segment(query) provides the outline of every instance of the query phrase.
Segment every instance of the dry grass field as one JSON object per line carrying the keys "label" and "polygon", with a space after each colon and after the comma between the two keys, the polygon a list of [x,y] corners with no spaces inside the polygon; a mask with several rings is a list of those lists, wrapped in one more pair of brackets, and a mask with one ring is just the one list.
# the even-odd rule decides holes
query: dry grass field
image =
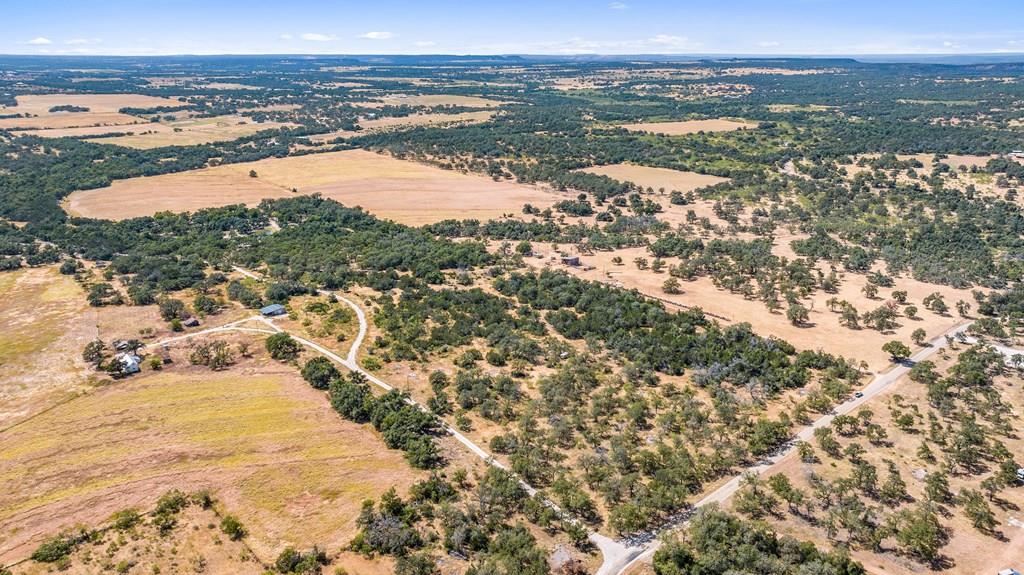
{"label": "dry grass field", "polygon": [[663,188],[668,192],[675,191],[686,192],[727,181],[727,178],[690,172],[628,164],[624,163],[592,167],[581,170],[592,174],[603,175],[617,180],[632,182],[646,188],[650,187],[656,190]]}
{"label": "dry grass field", "polygon": [[708,119],[706,120],[699,120],[638,123],[620,126],[630,131],[662,134],[671,136],[676,135],[684,135],[702,132],[724,132],[745,129],[752,129],[758,127],[757,123],[725,119]]}
{"label": "dry grass field", "polygon": [[357,136],[380,131],[394,131],[421,126],[432,126],[461,125],[486,122],[495,114],[491,111],[476,111],[451,114],[445,113],[433,113],[415,114],[403,117],[386,117],[360,120],[358,124],[362,131],[340,131],[315,135],[309,138],[315,142],[328,142],[338,138]]}
{"label": "dry grass field", "polygon": [[347,422],[332,411],[323,394],[309,387],[291,367],[257,356],[221,373],[187,365],[182,352],[170,371],[150,372],[122,380],[57,407],[3,433],[0,444],[0,563],[27,556],[43,537],[77,523],[99,525],[113,512],[131,506],[147,510],[159,495],[172,487],[184,490],[209,489],[250,529],[249,543],[260,559],[270,561],[287,544],[306,547],[316,544],[335,549],[349,541],[356,529],[354,522],[364,498],[375,498],[392,485],[403,493],[418,476],[397,451],[387,450],[369,427]]}
{"label": "dry grass field", "polygon": [[424,107],[453,106],[481,108],[492,108],[507,104],[505,102],[474,96],[443,94],[413,95],[393,94],[384,96],[377,101],[371,102],[357,102],[352,105],[365,107],[400,106],[420,106]]}
{"label": "dry grass field", "polygon": [[[187,211],[238,203],[255,204],[266,198],[290,197],[294,187],[301,194],[319,193],[350,206],[360,206],[381,217],[412,225],[434,222],[449,218],[493,219],[508,213],[519,213],[524,203],[529,203],[544,208],[561,197],[538,188],[463,174],[361,150],[350,150],[220,166],[196,171],[118,181],[108,188],[75,192],[68,198],[67,209],[74,214],[97,218],[120,219],[153,214],[160,211]],[[249,177],[250,170],[257,171],[258,178]]]}
{"label": "dry grass field", "polygon": [[[45,129],[68,128],[103,125],[107,126],[131,124],[142,122],[141,118],[117,112],[122,108],[127,107],[143,108],[161,106],[176,106],[181,104],[178,100],[134,94],[78,94],[72,95],[55,94],[51,95],[27,95],[15,97],[19,105],[10,107],[0,107],[0,115],[15,114],[30,114],[34,117],[0,119],[0,129]],[[70,105],[88,108],[89,112],[49,112],[53,106]]]}
{"label": "dry grass field", "polygon": [[96,311],[87,307],[83,291],[70,277],[60,275],[54,267],[30,268],[0,274],[0,299],[5,303],[0,309],[0,430],[7,427],[74,393],[89,387],[87,367],[80,358],[81,348],[96,335]]}
{"label": "dry grass field", "polygon": [[167,146],[185,146],[232,140],[255,134],[261,131],[290,126],[293,124],[273,122],[257,123],[248,118],[237,116],[220,116],[211,118],[198,118],[181,120],[167,123],[151,123],[133,130],[136,134],[116,137],[91,139],[91,142],[117,145],[141,149],[148,149]]}

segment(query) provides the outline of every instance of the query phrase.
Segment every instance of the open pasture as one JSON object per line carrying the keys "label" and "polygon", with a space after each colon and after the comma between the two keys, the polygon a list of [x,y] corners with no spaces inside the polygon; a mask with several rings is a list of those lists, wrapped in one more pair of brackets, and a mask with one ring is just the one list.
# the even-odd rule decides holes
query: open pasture
{"label": "open pasture", "polygon": [[666,192],[676,191],[687,192],[727,181],[727,178],[704,174],[661,168],[650,167],[623,163],[609,165],[597,166],[580,170],[588,173],[606,176],[621,181],[628,181],[644,187],[656,190],[664,188]]}
{"label": "open pasture", "polygon": [[[0,107],[0,115],[23,114],[31,117],[0,119],[0,129],[36,129],[69,128],[105,125],[109,126],[131,124],[142,122],[142,118],[120,113],[119,110],[126,107],[143,108],[182,105],[179,101],[174,99],[134,94],[50,94],[16,96],[18,106]],[[73,106],[89,109],[84,112],[49,112],[55,106]]]}
{"label": "open pasture", "polygon": [[286,545],[339,547],[350,541],[362,500],[377,497],[391,485],[403,493],[419,474],[410,469],[399,452],[386,449],[370,427],[347,422],[334,413],[323,394],[309,387],[292,368],[258,356],[221,373],[191,366],[164,372],[145,372],[59,406],[2,434],[0,449],[0,563],[27,556],[42,538],[77,523],[100,525],[114,512],[132,506],[145,510],[151,507],[159,495],[174,487],[188,492],[203,488],[215,493],[251,532],[247,541],[260,558],[268,562]]}
{"label": "open pasture", "polygon": [[752,129],[757,127],[756,123],[726,119],[706,119],[704,120],[672,121],[666,122],[651,122],[628,124],[620,126],[630,131],[660,134],[672,136],[692,134],[700,132],[725,132],[743,129]]}
{"label": "open pasture", "polygon": [[[526,202],[544,208],[560,199],[559,195],[537,188],[459,173],[362,150],[349,150],[228,165],[181,173],[117,181],[110,187],[76,192],[69,196],[66,207],[72,214],[118,220],[166,211],[187,211],[238,203],[255,204],[264,199],[294,196],[293,188],[300,194],[318,193],[350,206],[360,206],[379,216],[412,225],[418,225],[450,218],[492,219],[508,213],[519,213]],[[256,171],[257,177],[250,177],[250,171]]]}

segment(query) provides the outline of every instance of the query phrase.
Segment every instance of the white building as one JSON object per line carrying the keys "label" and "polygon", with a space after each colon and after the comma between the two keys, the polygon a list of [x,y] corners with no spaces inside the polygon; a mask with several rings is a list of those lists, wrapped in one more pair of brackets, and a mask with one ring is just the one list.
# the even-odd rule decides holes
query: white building
{"label": "white building", "polygon": [[136,355],[129,353],[121,353],[114,357],[121,365],[121,372],[124,374],[133,374],[141,371],[140,365],[141,359]]}

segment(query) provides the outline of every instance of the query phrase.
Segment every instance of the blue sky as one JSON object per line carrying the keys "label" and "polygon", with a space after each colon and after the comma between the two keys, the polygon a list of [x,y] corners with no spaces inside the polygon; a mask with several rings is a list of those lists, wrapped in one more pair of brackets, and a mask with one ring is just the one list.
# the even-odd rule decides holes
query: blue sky
{"label": "blue sky", "polygon": [[667,53],[698,54],[927,54],[1024,52],[1024,2],[1020,0],[762,0],[564,0],[532,0],[476,2],[449,0],[71,0],[5,0],[0,23],[0,54],[157,54],[344,53],[605,54]]}

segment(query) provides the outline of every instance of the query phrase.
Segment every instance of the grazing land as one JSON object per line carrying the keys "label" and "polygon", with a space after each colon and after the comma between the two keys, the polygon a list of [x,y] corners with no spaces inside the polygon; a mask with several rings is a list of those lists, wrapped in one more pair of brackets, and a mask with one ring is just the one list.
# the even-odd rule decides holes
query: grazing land
{"label": "grazing land", "polygon": [[[360,206],[381,217],[412,225],[430,223],[454,217],[487,220],[518,212],[525,203],[544,206],[554,203],[559,196],[535,187],[495,181],[473,175],[467,175],[360,150],[354,150],[220,166],[191,172],[118,181],[108,188],[77,192],[68,198],[68,209],[73,214],[116,220],[168,211],[189,211],[238,203],[253,205],[264,199],[288,197],[300,194],[318,194],[351,206]],[[253,170],[258,174],[255,178],[248,174]]]}
{"label": "grazing land", "polygon": [[59,275],[54,267],[25,269],[0,275],[0,298],[6,303],[0,311],[0,429],[9,427],[49,406],[89,387],[90,374],[79,356],[81,347],[95,336],[96,313],[85,304],[83,291],[70,277]]}
{"label": "grazing land", "polygon": [[[181,103],[175,99],[132,94],[53,94],[51,95],[31,95],[17,96],[17,106],[0,106],[0,116],[20,114],[26,117],[0,118],[0,129],[37,129],[52,128],[56,129],[92,126],[109,126],[141,123],[147,120],[119,112],[124,108],[148,108],[160,106],[177,106]],[[84,109],[83,111],[50,111],[58,106],[71,106]]]}
{"label": "grazing land", "polygon": [[702,132],[727,132],[736,130],[757,128],[757,124],[749,122],[726,119],[709,119],[705,120],[670,121],[660,122],[650,122],[626,124],[621,127],[631,131],[670,135],[684,135]]}
{"label": "grazing land", "polygon": [[704,187],[727,181],[728,179],[712,175],[681,171],[664,168],[656,168],[626,163],[591,167],[583,170],[588,173],[605,176],[622,181],[631,182],[643,187],[658,190],[689,192]]}
{"label": "grazing land", "polygon": [[[52,409],[3,434],[0,450],[6,455],[0,469],[3,496],[0,526],[4,542],[0,555],[5,560],[26,555],[43,537],[78,523],[98,524],[123,507],[149,508],[167,489],[207,489],[218,494],[251,531],[249,542],[260,558],[270,562],[285,545],[308,546],[315,543],[339,546],[351,539],[362,500],[378,496],[388,488],[405,489],[416,478],[399,454],[382,449],[371,431],[333,416],[322,397],[291,370],[258,357],[216,374],[199,367],[151,374],[116,383]],[[185,352],[176,359],[187,364]]]}

